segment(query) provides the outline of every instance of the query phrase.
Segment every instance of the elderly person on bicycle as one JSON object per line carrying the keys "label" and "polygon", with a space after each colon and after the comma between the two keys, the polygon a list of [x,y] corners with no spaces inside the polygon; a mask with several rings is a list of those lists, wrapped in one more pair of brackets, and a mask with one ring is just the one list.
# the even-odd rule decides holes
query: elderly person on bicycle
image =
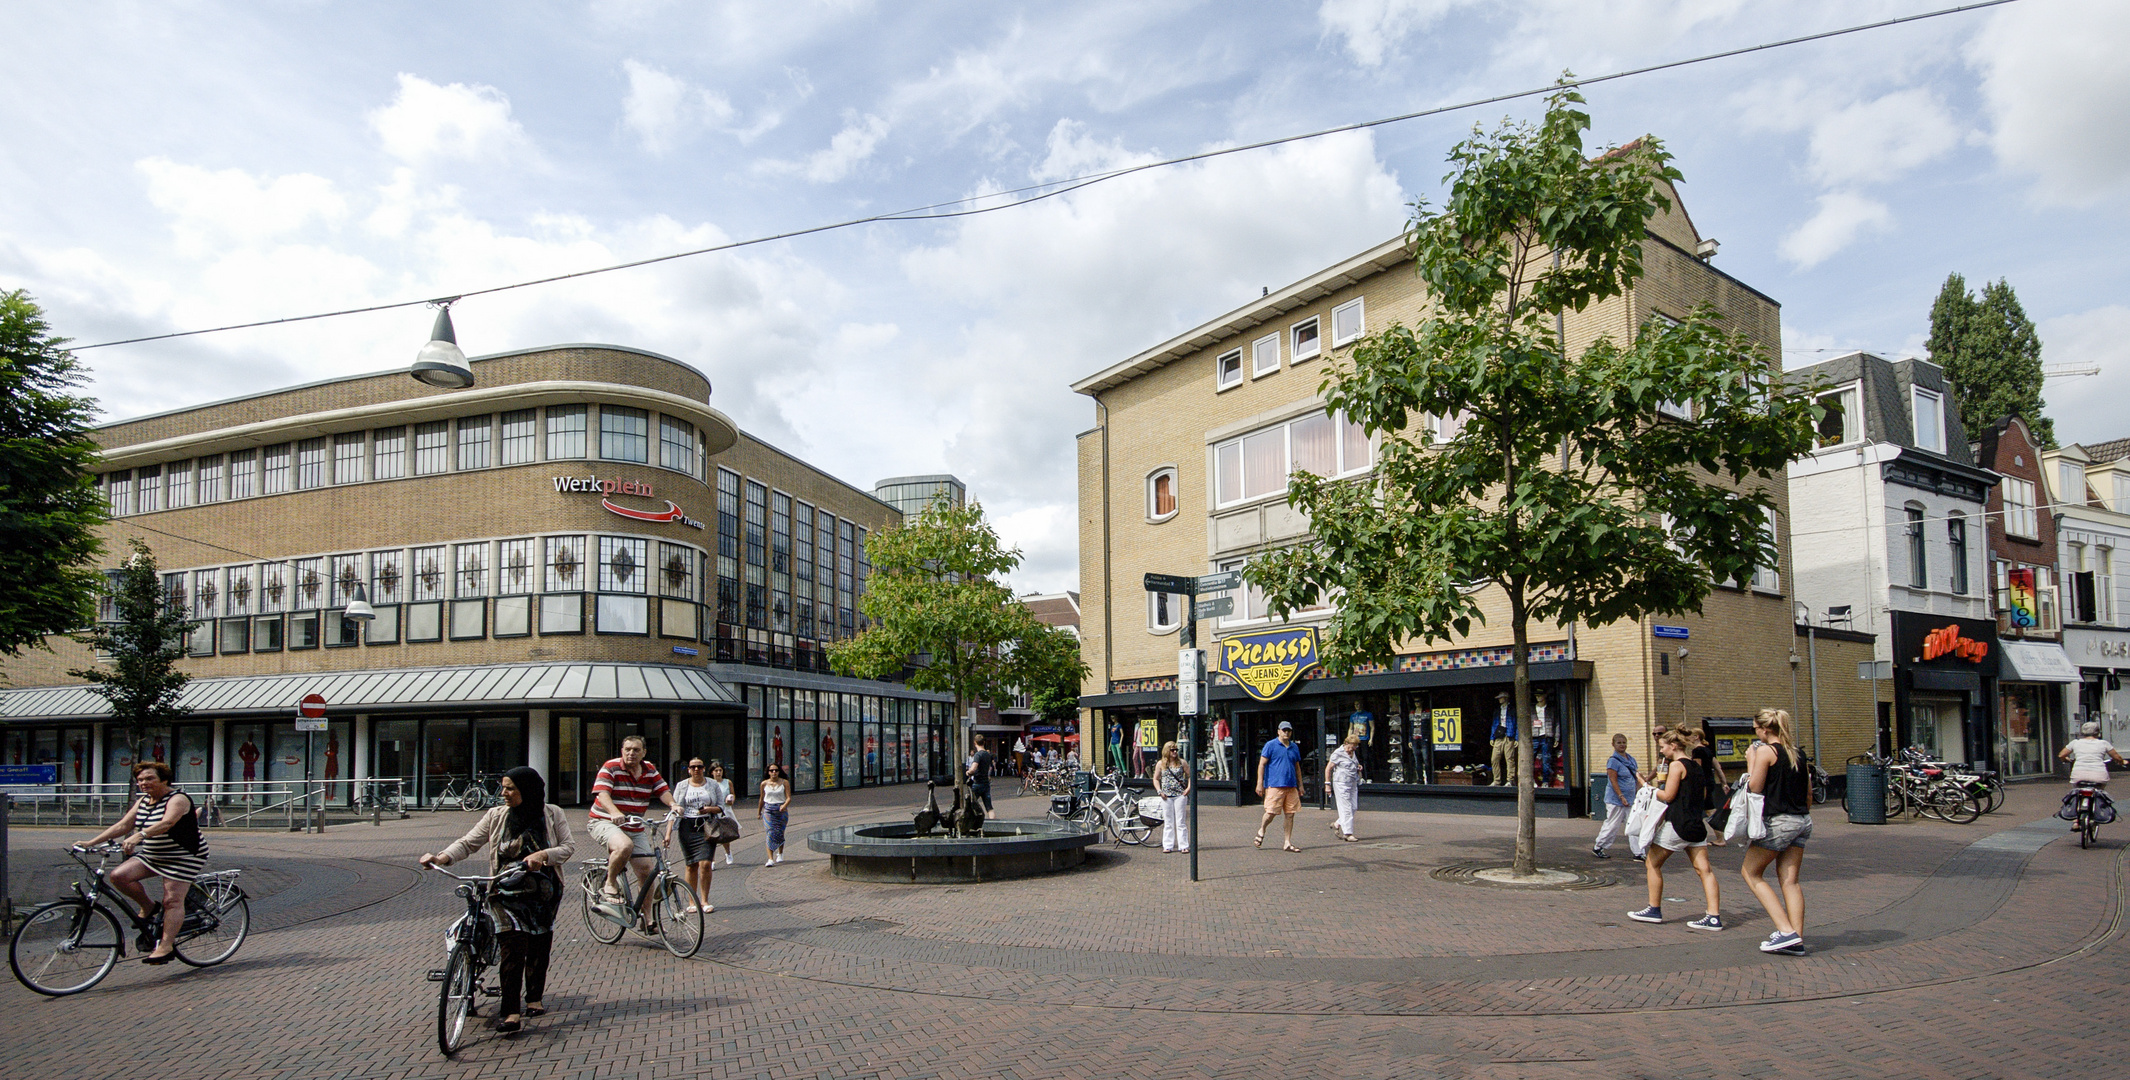
{"label": "elderly person on bicycle", "polygon": [[2058,752],[2059,760],[2071,763],[2070,781],[2073,785],[2084,783],[2105,787],[2108,781],[2110,760],[2119,767],[2130,767],[2130,765],[2112,744],[2100,738],[2100,724],[2089,721],[2081,725],[2079,738],[2072,740]]}
{"label": "elderly person on bicycle", "polygon": [[[143,796],[115,823],[88,842],[90,846],[123,836],[122,847],[128,858],[110,873],[108,880],[138,905],[143,919],[153,920],[161,912],[161,936],[143,962],[150,965],[168,964],[175,956],[176,942],[184,920],[184,899],[190,887],[204,869],[209,850],[199,824],[199,808],[190,797],[173,786],[174,770],[165,762],[153,760],[140,763],[134,778]],[[161,877],[162,902],[153,903],[141,882],[150,875]]]}

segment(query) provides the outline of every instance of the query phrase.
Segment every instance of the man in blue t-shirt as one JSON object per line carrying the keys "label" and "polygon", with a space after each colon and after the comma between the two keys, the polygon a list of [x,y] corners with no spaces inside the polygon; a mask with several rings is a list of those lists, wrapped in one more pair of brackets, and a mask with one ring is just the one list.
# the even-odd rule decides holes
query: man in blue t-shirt
{"label": "man in blue t-shirt", "polygon": [[1275,816],[1284,815],[1285,851],[1300,851],[1293,841],[1295,815],[1301,807],[1299,777],[1301,749],[1295,738],[1292,722],[1282,721],[1278,726],[1277,737],[1266,743],[1261,753],[1257,792],[1264,800],[1264,814],[1255,837],[1255,844],[1261,848],[1268,828]]}

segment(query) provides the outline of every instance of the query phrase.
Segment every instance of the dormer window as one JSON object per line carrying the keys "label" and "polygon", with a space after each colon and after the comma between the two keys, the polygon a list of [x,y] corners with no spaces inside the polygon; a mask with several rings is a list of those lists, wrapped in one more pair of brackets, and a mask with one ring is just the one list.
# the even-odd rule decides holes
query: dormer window
{"label": "dormer window", "polygon": [[1862,441],[1862,423],[1857,385],[1852,385],[1819,395],[1816,402],[1823,411],[1817,425],[1816,449],[1827,450]]}
{"label": "dormer window", "polygon": [[1945,428],[1943,408],[1943,396],[1939,393],[1914,386],[1912,390],[1912,407],[1915,442],[1919,448],[1938,453],[1945,453]]}

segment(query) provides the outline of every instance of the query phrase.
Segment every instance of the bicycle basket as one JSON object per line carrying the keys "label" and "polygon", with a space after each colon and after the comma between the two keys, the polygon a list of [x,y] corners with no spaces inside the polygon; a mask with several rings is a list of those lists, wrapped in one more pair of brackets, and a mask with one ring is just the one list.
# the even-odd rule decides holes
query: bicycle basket
{"label": "bicycle basket", "polygon": [[2103,825],[2111,824],[2116,820],[2117,812],[2109,796],[2103,792],[2095,792],[2094,819],[2096,824]]}
{"label": "bicycle basket", "polygon": [[1081,808],[1077,795],[1067,794],[1051,796],[1051,813],[1061,817],[1070,817],[1076,815]]}

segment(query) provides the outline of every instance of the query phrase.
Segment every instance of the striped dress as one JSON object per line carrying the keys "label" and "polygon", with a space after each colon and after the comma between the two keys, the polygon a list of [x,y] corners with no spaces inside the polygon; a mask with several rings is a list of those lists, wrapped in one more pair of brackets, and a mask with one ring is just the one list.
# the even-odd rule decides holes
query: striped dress
{"label": "striped dress", "polygon": [[[205,836],[198,827],[196,810],[166,833],[145,837],[134,853],[151,871],[165,878],[191,883],[203,872],[209,852]],[[135,809],[135,827],[144,832],[162,823],[172,797],[183,792],[173,788],[162,800],[152,802],[145,795]]]}

